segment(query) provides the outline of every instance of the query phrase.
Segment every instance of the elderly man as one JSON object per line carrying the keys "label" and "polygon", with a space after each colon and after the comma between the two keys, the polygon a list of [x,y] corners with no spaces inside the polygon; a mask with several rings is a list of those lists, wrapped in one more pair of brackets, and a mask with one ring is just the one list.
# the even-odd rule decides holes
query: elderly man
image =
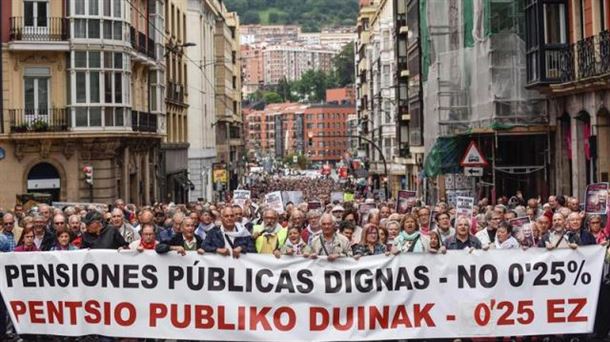
{"label": "elderly man", "polygon": [[481,249],[482,247],[481,241],[476,237],[470,234],[470,227],[471,221],[469,217],[461,216],[456,219],[456,230],[455,234],[445,241],[444,246],[449,250],[477,249]]}
{"label": "elderly man", "polygon": [[140,236],[129,223],[125,222],[124,215],[123,211],[119,208],[114,208],[111,212],[110,225],[114,228],[118,230],[121,235],[127,243],[131,243],[135,241],[140,239]]}
{"label": "elderly man", "polygon": [[321,234],[322,232],[321,228],[319,224],[321,215],[323,215],[317,210],[312,210],[307,213],[307,219],[308,223],[307,227],[303,230],[301,234],[303,241],[307,242],[310,246],[310,241],[315,237]]}
{"label": "elderly man", "polygon": [[232,206],[235,217],[235,220],[236,224],[244,226],[249,232],[252,232],[254,226],[253,223],[243,216],[244,212],[244,210],[238,205],[236,204],[232,205]]}
{"label": "elderly man", "polygon": [[[202,247],[203,240],[198,236],[194,234],[195,228],[195,224],[194,220],[189,217],[182,216],[180,220],[180,224],[179,231],[173,236],[169,242],[170,248],[171,250],[175,251],[179,254],[185,256],[187,251],[195,251],[200,254],[204,254],[204,250]],[[182,214],[181,212],[177,212],[174,216],[179,213]]]}
{"label": "elderly man", "polygon": [[51,228],[52,227],[51,231],[54,232],[60,231],[65,229],[67,224],[65,215],[63,213],[53,214],[52,224]]}
{"label": "elderly man", "polygon": [[311,242],[312,254],[312,258],[316,258],[318,256],[328,256],[327,261],[334,261],[339,257],[352,256],[351,242],[346,237],[338,233],[335,228],[336,221],[333,215],[326,213],[320,217],[319,223],[322,233],[314,237]]}
{"label": "elderly man", "polygon": [[141,235],[141,239],[135,240],[129,244],[129,250],[135,250],[139,252],[143,252],[145,250],[154,250],[158,244],[155,234],[154,225],[150,224],[144,224],[140,231]]}
{"label": "elderly man", "polygon": [[574,197],[569,197],[567,201],[567,207],[573,212],[579,212],[580,210],[580,205],[578,199]]}
{"label": "elderly man", "polygon": [[0,235],[7,236],[10,249],[10,251],[13,251],[15,247],[21,236],[23,230],[20,226],[16,226],[15,223],[16,220],[15,215],[9,212],[2,217],[3,225],[2,233]]}
{"label": "elderly man", "polygon": [[589,245],[595,245],[596,241],[595,237],[588,231],[582,228],[582,222],[583,218],[579,212],[573,212],[568,215],[567,220],[567,232],[569,240],[575,243],[580,246]]}
{"label": "elderly man", "polygon": [[34,216],[34,243],[39,251],[49,251],[55,246],[56,242],[55,234],[52,233],[46,228],[47,224],[47,220],[41,215],[38,214]]}
{"label": "elderly man", "polygon": [[50,206],[46,204],[40,204],[38,207],[40,216],[41,214],[45,221],[45,229],[50,230],[52,229],[52,222],[51,220],[52,214]]}
{"label": "elderly man", "polygon": [[578,244],[575,243],[568,235],[565,226],[565,220],[564,216],[560,213],[554,213],[553,216],[553,227],[543,236],[539,242],[538,247],[545,247],[550,250],[558,248],[577,248]]}
{"label": "elderly man", "polygon": [[224,256],[233,255],[234,258],[239,258],[240,255],[244,253],[254,253],[256,252],[251,235],[245,228],[235,225],[233,210],[231,207],[226,207],[222,209],[220,216],[221,220],[221,225],[215,227],[208,232],[203,243],[203,249],[207,252],[219,254]]}
{"label": "elderly man", "polygon": [[81,239],[82,232],[84,231],[84,227],[82,222],[81,221],[81,216],[76,214],[69,216],[69,228],[71,235],[71,243],[75,246],[79,248],[81,247],[82,240]]}
{"label": "elderly man", "polygon": [[252,238],[255,242],[255,248],[259,254],[273,254],[274,251],[280,249],[285,243],[287,236],[287,229],[282,227],[278,222],[279,216],[277,212],[273,209],[269,208],[263,211],[263,224],[254,226],[252,236]]}
{"label": "elderly man", "polygon": [[171,221],[171,227],[160,228],[162,229],[158,233],[158,237],[160,241],[166,243],[173,239],[172,238],[180,233],[182,224],[185,219],[184,213],[178,211],[173,214]]}
{"label": "elderly man", "polygon": [[118,249],[121,247],[127,247],[128,245],[118,230],[108,226],[104,226],[103,221],[103,216],[98,211],[91,211],[86,216],[84,221],[88,229],[82,235],[82,248],[101,249]]}
{"label": "elderly man", "polygon": [[335,218],[338,221],[342,219],[342,216],[345,211],[344,207],[340,205],[337,205],[332,208],[331,213]]}

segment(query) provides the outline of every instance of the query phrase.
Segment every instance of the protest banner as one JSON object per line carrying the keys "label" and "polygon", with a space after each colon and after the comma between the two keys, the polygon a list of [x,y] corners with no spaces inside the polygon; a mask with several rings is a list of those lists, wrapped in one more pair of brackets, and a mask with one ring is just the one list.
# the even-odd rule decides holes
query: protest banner
{"label": "protest banner", "polygon": [[509,223],[513,230],[513,234],[517,239],[523,247],[531,247],[535,246],[534,234],[531,221],[529,217],[525,216],[509,220]]}
{"label": "protest banner", "polygon": [[416,198],[416,191],[399,190],[397,195],[396,212],[400,214],[406,214],[409,210],[415,206]]}
{"label": "protest banner", "polygon": [[475,202],[474,198],[470,197],[457,196],[456,199],[456,217],[465,216],[470,219],[473,215],[474,202]]}
{"label": "protest banner", "polygon": [[265,201],[268,207],[272,209],[273,209],[280,214],[284,214],[284,207],[282,199],[282,196],[280,191],[274,191],[276,192],[272,192],[265,195]]}
{"label": "protest banner", "polygon": [[247,200],[251,199],[251,191],[249,190],[234,190],[233,193],[233,202],[238,205],[243,209]]}
{"label": "protest banner", "polygon": [[183,256],[172,253],[162,256],[150,251],[141,253],[98,250],[66,252],[0,253],[0,289],[17,333],[71,336],[94,335],[135,338],[180,339],[226,341],[338,341],[400,339],[418,339],[497,336],[572,334],[589,333],[593,329],[605,251],[604,246],[586,246],[577,250],[561,249],[550,252],[544,249],[473,251],[450,251],[445,255],[411,253],[390,258],[383,255],[360,258],[341,258],[330,264],[324,257],[317,260],[294,257],[275,258],[267,255],[246,255],[237,260],[216,255],[199,255],[193,252]]}
{"label": "protest banner", "polygon": [[588,185],[586,190],[584,203],[585,205],[585,210],[586,214],[590,215],[592,214],[605,215],[607,211],[608,183],[597,183]]}
{"label": "protest banner", "polygon": [[344,193],[342,192],[331,192],[330,198],[330,202],[333,203],[342,203],[344,200]]}

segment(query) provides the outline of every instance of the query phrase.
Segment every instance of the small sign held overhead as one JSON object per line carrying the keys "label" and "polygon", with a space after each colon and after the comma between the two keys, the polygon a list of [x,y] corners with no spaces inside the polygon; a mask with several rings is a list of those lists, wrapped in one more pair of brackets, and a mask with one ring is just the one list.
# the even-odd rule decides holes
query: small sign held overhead
{"label": "small sign held overhead", "polygon": [[488,167],[489,165],[483,154],[481,152],[475,142],[476,141],[472,141],[466,150],[466,151],[460,163],[461,167]]}

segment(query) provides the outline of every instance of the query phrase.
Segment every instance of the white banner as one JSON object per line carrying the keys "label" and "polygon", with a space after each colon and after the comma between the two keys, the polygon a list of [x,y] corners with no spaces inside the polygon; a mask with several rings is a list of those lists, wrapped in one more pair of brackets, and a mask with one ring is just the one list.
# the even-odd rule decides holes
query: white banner
{"label": "white banner", "polygon": [[337,341],[495,336],[588,333],[593,329],[605,249],[598,245],[574,250],[566,249],[549,252],[544,249],[475,251],[449,251],[447,255],[413,254],[388,257],[382,255],[355,259],[343,258],[331,263],[323,258],[313,260],[300,257],[283,257],[278,260],[268,255],[245,255],[238,260],[228,257],[190,253],[183,257],[173,253],[159,256],[152,252],[83,251],[65,252],[0,253],[0,289],[18,333],[75,336],[93,334],[118,337],[244,341]]}

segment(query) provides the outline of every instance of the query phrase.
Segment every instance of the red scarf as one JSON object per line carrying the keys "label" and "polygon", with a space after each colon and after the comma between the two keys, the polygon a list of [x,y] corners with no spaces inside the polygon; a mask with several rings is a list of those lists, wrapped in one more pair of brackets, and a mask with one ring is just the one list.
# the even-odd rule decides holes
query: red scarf
{"label": "red scarf", "polygon": [[142,239],[140,245],[146,250],[154,250],[156,246],[156,240],[154,240],[150,243],[145,243]]}

